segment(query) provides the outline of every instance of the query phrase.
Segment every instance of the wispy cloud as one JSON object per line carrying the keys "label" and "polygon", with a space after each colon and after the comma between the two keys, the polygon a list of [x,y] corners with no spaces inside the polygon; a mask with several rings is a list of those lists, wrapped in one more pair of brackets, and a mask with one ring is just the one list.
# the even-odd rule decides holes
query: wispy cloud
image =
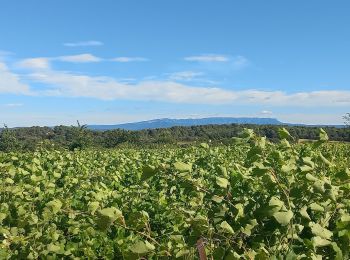
{"label": "wispy cloud", "polygon": [[203,72],[187,71],[182,71],[178,72],[170,73],[168,75],[170,80],[188,81],[190,81],[204,75],[204,73]]}
{"label": "wispy cloud", "polygon": [[31,94],[29,86],[21,82],[20,79],[19,75],[16,74],[11,72],[6,65],[6,64],[0,62],[0,93],[19,94],[29,95]]}
{"label": "wispy cloud", "polygon": [[238,56],[219,55],[217,54],[209,54],[205,55],[193,56],[185,57],[184,60],[192,62],[194,62],[202,64],[210,64],[210,68],[209,65],[204,68],[208,69],[213,69],[222,71],[226,71],[239,70],[249,66],[250,65],[250,61],[245,57],[240,55]]}
{"label": "wispy cloud", "polygon": [[6,103],[8,104],[3,104],[4,107],[20,107],[24,105],[25,104],[19,103]]}
{"label": "wispy cloud", "polygon": [[0,50],[0,58],[2,58],[13,55],[15,53],[11,52],[2,50]]}
{"label": "wispy cloud", "polygon": [[75,63],[93,63],[107,61],[112,61],[124,63],[131,62],[137,62],[148,61],[148,59],[141,57],[120,57],[109,59],[98,57],[92,54],[88,53],[81,54],[73,55],[68,55],[53,57],[42,57],[25,59],[18,62],[17,65],[22,68],[39,69],[46,69],[50,67],[50,61],[57,61]]}
{"label": "wispy cloud", "polygon": [[79,63],[83,63],[98,62],[104,60],[91,54],[86,53],[84,54],[74,55],[66,56],[62,56],[54,58],[51,59],[56,60],[57,60],[65,62]]}
{"label": "wispy cloud", "polygon": [[232,64],[232,68],[236,70],[242,69],[248,66],[249,66],[250,62],[248,59],[243,56],[237,56],[231,59]]}
{"label": "wispy cloud", "polygon": [[89,41],[72,42],[64,43],[63,45],[67,47],[79,47],[96,46],[102,46],[103,44],[102,42],[93,40],[91,40]]}
{"label": "wispy cloud", "polygon": [[16,63],[17,67],[28,69],[39,69],[43,70],[48,69],[51,67],[51,62],[53,61],[57,61],[75,63],[84,63],[99,62],[103,60],[103,59],[87,53],[88,54],[82,54],[66,56],[50,57],[44,57],[32,58],[24,59]]}
{"label": "wispy cloud", "polygon": [[148,59],[143,57],[117,57],[110,60],[112,61],[125,63],[128,62],[141,62],[148,61]]}
{"label": "wispy cloud", "polygon": [[197,62],[227,62],[229,61],[229,57],[224,55],[212,54],[204,54],[206,55],[193,56],[189,56],[184,58],[184,60],[188,61]]}
{"label": "wispy cloud", "polygon": [[305,112],[307,113],[282,113],[276,114],[276,116],[280,121],[285,122],[298,124],[302,124],[329,125],[336,124],[340,125],[344,125],[344,123],[342,120],[341,116],[337,113],[311,113]]}
{"label": "wispy cloud", "polygon": [[32,69],[49,69],[50,67],[50,58],[40,57],[38,58],[31,58],[22,60],[17,63],[17,66],[21,68]]}
{"label": "wispy cloud", "polygon": [[238,101],[238,103],[242,103],[253,104],[268,105],[290,107],[319,107],[320,103],[323,106],[346,106],[350,105],[350,91],[344,90],[326,90],[306,92],[287,93],[282,91],[272,91],[250,90],[242,90],[244,91],[239,91],[241,100]]}

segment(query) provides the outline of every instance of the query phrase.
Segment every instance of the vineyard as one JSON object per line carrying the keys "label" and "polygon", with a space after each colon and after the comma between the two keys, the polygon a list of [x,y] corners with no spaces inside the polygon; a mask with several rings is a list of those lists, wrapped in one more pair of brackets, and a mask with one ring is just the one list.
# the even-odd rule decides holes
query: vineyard
{"label": "vineyard", "polygon": [[33,153],[0,153],[0,259],[207,259],[348,259],[350,243],[350,145],[343,143],[329,143],[327,134],[321,128],[318,142],[298,143],[284,128],[279,131],[280,139],[279,143],[271,143],[266,138],[258,136],[251,130],[246,129],[240,138],[233,138],[231,145],[213,146],[207,143],[187,148],[96,150],[89,149],[71,152],[62,150],[40,149]]}

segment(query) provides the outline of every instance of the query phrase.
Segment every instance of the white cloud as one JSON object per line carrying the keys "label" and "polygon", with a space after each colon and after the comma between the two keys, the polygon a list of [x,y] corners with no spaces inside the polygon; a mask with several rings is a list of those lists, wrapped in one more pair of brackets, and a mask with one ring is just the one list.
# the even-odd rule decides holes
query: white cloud
{"label": "white cloud", "polygon": [[183,58],[187,61],[204,62],[227,62],[230,60],[227,56],[223,55],[211,54],[207,54],[205,55],[194,56],[190,56]]}
{"label": "white cloud", "polygon": [[[232,104],[239,105],[243,104],[250,105],[252,104],[257,105],[287,107],[318,107],[321,105],[324,107],[339,107],[350,106],[350,90],[327,90],[306,92],[288,93],[281,91],[267,91],[251,89],[247,90],[240,90],[226,89],[214,87],[197,87],[186,84],[174,82],[176,80],[189,80],[201,75],[200,72],[185,71],[172,74],[169,79],[164,81],[158,80],[145,80],[135,83],[108,77],[96,77],[51,69],[49,62],[50,58],[36,58],[23,60],[18,64],[32,71],[28,74],[24,75],[28,80],[45,84],[46,90],[30,90],[28,86],[20,82],[19,76],[9,71],[5,64],[0,63],[0,93],[9,93],[28,94],[73,97],[87,97],[108,100],[115,100],[119,99],[130,100],[148,100],[166,102],[197,104]],[[73,62],[91,62],[99,58],[88,54],[72,56],[62,56],[65,60]]]}
{"label": "white cloud", "polygon": [[103,43],[99,41],[95,41],[93,40],[91,41],[86,41],[76,42],[64,43],[63,45],[67,47],[79,47],[96,46],[102,46],[103,44]]}
{"label": "white cloud", "polygon": [[33,58],[25,59],[17,63],[17,66],[28,69],[49,69],[50,67],[49,58],[41,57],[39,58]]}
{"label": "white cloud", "polygon": [[128,62],[139,62],[148,61],[148,59],[143,57],[117,57],[110,60],[112,61],[125,63]]}
{"label": "white cloud", "polygon": [[172,80],[189,81],[204,75],[204,73],[203,72],[185,71],[181,71],[179,72],[169,73],[169,79]]}
{"label": "white cloud", "polygon": [[66,62],[79,63],[83,63],[98,62],[102,61],[102,59],[91,54],[86,53],[86,54],[73,55],[67,56],[62,56],[54,58],[52,59]]}
{"label": "white cloud", "polygon": [[0,62],[0,93],[20,94],[24,94],[29,95],[30,91],[29,86],[26,85],[20,82],[20,79],[18,75],[11,72],[9,70],[6,64]]}
{"label": "white cloud", "polygon": [[266,116],[270,116],[274,113],[272,111],[264,110],[263,110],[259,113],[262,115]]}
{"label": "white cloud", "polygon": [[136,100],[147,100],[162,101],[184,103],[226,103],[234,99],[234,93],[223,89],[217,88],[193,87],[169,81],[147,81],[136,84],[123,83],[111,78],[103,77],[94,77],[50,70],[43,72],[38,71],[31,74],[30,78],[35,81],[49,85],[50,89],[37,94],[42,95],[64,96],[73,97],[89,97],[107,100],[121,99]]}
{"label": "white cloud", "polygon": [[45,91],[37,94],[44,95],[52,95],[74,97],[89,97],[108,100],[124,99],[131,100],[149,100],[180,103],[207,104],[247,104],[277,106],[286,107],[317,107],[321,104],[324,106],[350,106],[350,91],[330,90],[292,93],[288,93],[281,91],[241,90],[238,91],[212,87],[196,87],[171,81],[142,81],[136,84],[118,81],[112,78],[106,77],[94,77],[59,71],[48,70],[46,71],[35,71],[30,74],[30,78],[34,81],[46,84],[49,88]]}

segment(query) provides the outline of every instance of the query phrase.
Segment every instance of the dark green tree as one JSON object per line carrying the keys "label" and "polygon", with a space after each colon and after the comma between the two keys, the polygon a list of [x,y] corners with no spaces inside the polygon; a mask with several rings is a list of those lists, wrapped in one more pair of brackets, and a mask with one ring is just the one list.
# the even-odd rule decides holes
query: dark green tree
{"label": "dark green tree", "polygon": [[90,146],[92,142],[92,137],[91,130],[90,132],[87,128],[87,125],[81,125],[79,121],[77,121],[77,126],[72,126],[71,129],[71,141],[69,145],[69,149],[73,151],[73,150],[77,149],[81,149],[86,148]]}
{"label": "dark green tree", "polygon": [[13,151],[19,149],[20,145],[20,144],[13,130],[9,129],[6,124],[5,126],[4,124],[4,128],[1,132],[0,137],[0,151],[7,152]]}

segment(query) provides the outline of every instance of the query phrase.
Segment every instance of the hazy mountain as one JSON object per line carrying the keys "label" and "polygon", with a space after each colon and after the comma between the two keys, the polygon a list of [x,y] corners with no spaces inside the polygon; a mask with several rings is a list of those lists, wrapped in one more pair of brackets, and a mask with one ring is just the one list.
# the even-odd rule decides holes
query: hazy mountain
{"label": "hazy mountain", "polygon": [[175,126],[189,126],[204,125],[217,124],[215,125],[224,124],[247,124],[270,125],[281,125],[285,124],[273,118],[248,118],[218,117],[209,117],[211,118],[187,119],[171,119],[167,118],[136,122],[132,123],[128,123],[113,125],[89,125],[88,128],[95,130],[109,130],[114,129],[137,130],[148,129],[163,128],[169,128]]}

